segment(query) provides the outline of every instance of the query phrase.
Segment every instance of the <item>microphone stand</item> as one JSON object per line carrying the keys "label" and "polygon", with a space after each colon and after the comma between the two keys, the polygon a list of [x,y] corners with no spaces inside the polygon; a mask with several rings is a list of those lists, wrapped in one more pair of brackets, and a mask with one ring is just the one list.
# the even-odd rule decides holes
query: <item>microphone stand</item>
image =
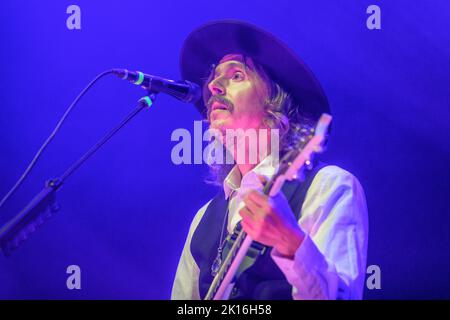
{"label": "microphone stand", "polygon": [[60,176],[54,179],[47,180],[44,187],[27,205],[23,210],[3,226],[0,230],[0,246],[3,252],[6,257],[10,256],[11,252],[19,246],[32,233],[42,224],[56,213],[60,207],[56,200],[56,192],[63,184],[67,178],[71,175],[89,158],[119,131],[123,127],[142,110],[151,106],[155,99],[155,92],[147,92],[149,93],[138,101],[138,106],[130,113],[115,127],[102,138]]}

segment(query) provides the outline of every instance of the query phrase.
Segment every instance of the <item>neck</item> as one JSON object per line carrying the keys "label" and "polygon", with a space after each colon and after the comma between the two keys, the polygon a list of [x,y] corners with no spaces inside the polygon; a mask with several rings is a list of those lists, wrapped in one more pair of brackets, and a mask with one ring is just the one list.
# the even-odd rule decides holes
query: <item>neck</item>
{"label": "neck", "polygon": [[262,142],[262,144],[260,140],[261,136],[258,135],[256,140],[253,144],[244,142],[245,140],[240,139],[240,142],[243,142],[244,145],[238,143],[234,145],[234,149],[232,153],[235,161],[241,173],[242,177],[257,166],[265,157],[269,155],[271,151],[270,142],[270,136],[265,138]]}

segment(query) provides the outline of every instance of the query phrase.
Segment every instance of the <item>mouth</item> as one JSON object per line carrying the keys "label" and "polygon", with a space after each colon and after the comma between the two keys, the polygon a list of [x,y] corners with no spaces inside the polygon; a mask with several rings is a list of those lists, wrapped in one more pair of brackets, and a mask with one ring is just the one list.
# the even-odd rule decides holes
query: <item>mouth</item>
{"label": "mouth", "polygon": [[211,112],[217,110],[226,110],[224,111],[228,110],[227,106],[224,104],[219,103],[221,102],[214,102],[211,107]]}

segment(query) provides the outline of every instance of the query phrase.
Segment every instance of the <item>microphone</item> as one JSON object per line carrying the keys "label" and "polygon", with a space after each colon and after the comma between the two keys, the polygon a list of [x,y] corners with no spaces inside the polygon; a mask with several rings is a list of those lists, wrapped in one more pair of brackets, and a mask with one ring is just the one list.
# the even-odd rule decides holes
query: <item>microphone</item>
{"label": "microphone", "polygon": [[186,80],[176,81],[156,76],[145,74],[139,71],[134,72],[123,69],[114,69],[113,73],[122,79],[127,80],[148,90],[155,93],[162,92],[170,95],[184,102],[190,103],[194,104],[200,100],[201,96],[201,88],[196,84]]}

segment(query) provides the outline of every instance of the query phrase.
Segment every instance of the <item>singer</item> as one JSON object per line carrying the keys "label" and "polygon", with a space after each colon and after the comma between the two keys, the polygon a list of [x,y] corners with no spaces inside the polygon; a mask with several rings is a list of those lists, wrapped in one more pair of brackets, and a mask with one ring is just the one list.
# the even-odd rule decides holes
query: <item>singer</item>
{"label": "singer", "polygon": [[[212,181],[221,188],[217,195],[199,210],[192,221],[177,269],[172,290],[172,299],[204,299],[219,267],[225,258],[225,249],[232,240],[229,236],[237,227],[242,229],[256,241],[248,253],[251,263],[238,272],[230,299],[362,299],[365,275],[368,237],[368,215],[364,192],[356,177],[338,166],[317,162],[311,170],[307,170],[303,181],[287,183],[276,196],[270,197],[261,192],[265,183],[274,175],[277,169],[270,149],[265,158],[259,158],[256,164],[236,160],[234,165],[211,165]],[[209,122],[210,127],[222,131],[226,137],[227,130],[242,130],[279,129],[279,158],[304,137],[304,128],[313,127],[322,113],[330,113],[327,97],[313,74],[294,52],[271,34],[255,26],[239,21],[217,21],[202,26],[192,32],[185,41],[181,53],[181,73],[184,79],[203,87],[202,98],[195,104]],[[229,148],[225,138],[222,146],[235,157],[236,148]],[[246,157],[255,150],[248,148]]]}

